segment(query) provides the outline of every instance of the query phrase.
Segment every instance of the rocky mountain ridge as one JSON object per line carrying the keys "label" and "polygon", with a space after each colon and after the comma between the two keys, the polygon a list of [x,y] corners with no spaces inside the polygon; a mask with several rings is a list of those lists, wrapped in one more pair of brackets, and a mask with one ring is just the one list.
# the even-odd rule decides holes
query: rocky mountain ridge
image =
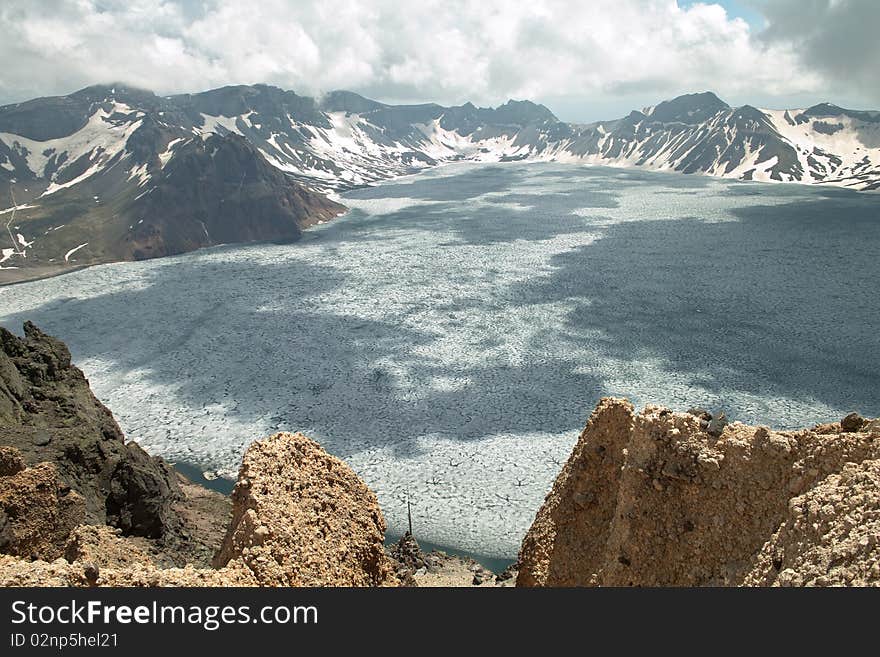
{"label": "rocky mountain ridge", "polygon": [[[91,264],[123,260],[136,260],[183,253],[207,246],[256,241],[292,241],[308,226],[334,218],[345,211],[345,207],[305,187],[268,162],[253,144],[239,135],[206,130],[202,117],[183,97],[173,104],[148,92],[117,86],[87,88],[65,97],[42,99],[0,108],[0,244],[0,284],[57,273]],[[211,110],[217,102],[209,93],[200,108]],[[233,111],[221,103],[217,111]],[[193,139],[193,130],[204,138]]]}
{"label": "rocky mountain ridge", "polygon": [[121,84],[91,86],[67,96],[37,99],[0,108],[0,224],[0,282],[13,281],[99,262],[156,257],[229,242],[296,239],[303,227],[337,217],[345,208],[322,195],[455,161],[495,162],[517,160],[624,166],[751,180],[833,185],[856,190],[880,190],[880,113],[848,110],[826,103],[792,111],[729,106],[711,92],[684,95],[614,120],[582,125],[560,122],[547,107],[527,101],[511,101],[498,107],[384,104],[341,90],[315,99],[266,85],[232,86],[199,93],[163,97]]}

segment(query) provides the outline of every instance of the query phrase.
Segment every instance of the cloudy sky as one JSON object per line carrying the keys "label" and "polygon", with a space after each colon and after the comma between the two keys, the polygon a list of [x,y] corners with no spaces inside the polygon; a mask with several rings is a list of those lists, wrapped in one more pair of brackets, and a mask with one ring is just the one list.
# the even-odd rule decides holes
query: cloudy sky
{"label": "cloudy sky", "polygon": [[527,98],[545,103],[561,118],[578,122],[609,118],[678,94],[711,89],[732,104],[797,107],[825,100],[856,108],[880,108],[879,42],[880,0],[725,0],[698,2],[683,0],[419,0],[0,0],[0,103],[11,103],[37,96],[63,94],[93,83],[123,81],[165,94],[202,90],[228,84],[264,82],[312,95],[343,87],[383,101],[497,104],[509,98]]}

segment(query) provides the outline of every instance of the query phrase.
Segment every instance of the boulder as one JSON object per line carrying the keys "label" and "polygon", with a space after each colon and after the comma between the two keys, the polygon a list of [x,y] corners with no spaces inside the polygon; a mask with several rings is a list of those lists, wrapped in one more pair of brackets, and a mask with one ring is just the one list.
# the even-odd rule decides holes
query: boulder
{"label": "boulder", "polygon": [[315,442],[301,434],[279,433],[249,446],[244,456],[233,495],[233,517],[222,546],[214,562],[217,567],[245,567],[261,585],[304,586],[369,586],[397,584],[384,549],[385,522],[374,494],[345,463],[327,453]]}

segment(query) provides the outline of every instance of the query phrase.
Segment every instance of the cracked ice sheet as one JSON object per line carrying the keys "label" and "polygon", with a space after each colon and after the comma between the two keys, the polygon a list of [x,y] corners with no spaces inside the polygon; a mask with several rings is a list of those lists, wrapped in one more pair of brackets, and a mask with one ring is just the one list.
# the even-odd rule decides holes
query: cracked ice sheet
{"label": "cracked ice sheet", "polygon": [[[415,530],[423,540],[491,556],[512,557],[598,397],[611,394],[682,409],[694,404],[735,406],[735,419],[792,427],[842,416],[845,411],[804,394],[792,395],[748,383],[732,364],[677,369],[668,359],[642,349],[615,351],[609,327],[570,326],[569,317],[585,304],[576,291],[522,302],[521,286],[555,280],[560,258],[590,247],[623,222],[702,216],[704,222],[734,222],[730,209],[757,201],[723,193],[732,183],[541,165],[496,165],[487,183],[504,183],[450,203],[435,200],[469,180],[455,178],[475,169],[485,175],[493,169],[456,164],[345,196],[350,214],[308,232],[299,244],[217,248],[160,260],[99,266],[64,276],[5,288],[0,295],[0,322],[17,332],[25,318],[67,341],[99,398],[111,408],[126,433],[152,453],[234,477],[243,451],[253,440],[277,430],[300,430],[349,463],[377,493],[391,533],[400,533],[406,525],[405,495],[412,498]],[[790,202],[798,191],[753,186],[763,206]]]}

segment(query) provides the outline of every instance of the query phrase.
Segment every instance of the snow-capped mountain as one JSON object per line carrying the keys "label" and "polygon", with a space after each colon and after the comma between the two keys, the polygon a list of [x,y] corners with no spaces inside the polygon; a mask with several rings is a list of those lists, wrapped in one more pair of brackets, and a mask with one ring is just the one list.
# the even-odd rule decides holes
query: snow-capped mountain
{"label": "snow-capped mountain", "polygon": [[265,85],[226,87],[202,93],[163,97],[121,85],[89,87],[73,94],[0,107],[0,224],[0,278],[12,280],[96,262],[153,257],[221,243],[296,238],[303,226],[337,216],[344,208],[320,194],[373,182],[454,160],[494,161],[541,160],[647,168],[754,180],[830,184],[861,190],[880,190],[880,113],[850,111],[826,103],[802,110],[763,110],[748,106],[733,109],[710,92],[682,96],[615,120],[582,125],[560,122],[545,106],[514,100],[494,109],[430,104],[391,106],[342,90],[314,99]]}
{"label": "snow-capped mountain", "polygon": [[[39,99],[0,109],[0,240],[0,282],[15,281],[100,262],[151,258],[223,243],[296,239],[304,227],[337,217],[345,207],[295,182],[283,171],[270,164],[253,142],[223,127],[225,113],[242,110],[233,103],[224,105],[224,93],[209,93],[194,97],[160,98],[151,93],[118,86],[91,87],[65,97]],[[292,103],[286,103],[284,111],[292,111]]]}
{"label": "snow-capped mountain", "polygon": [[622,119],[576,128],[556,147],[547,149],[557,158],[605,164],[642,166],[652,169],[704,174],[748,180],[829,184],[860,190],[880,190],[880,112],[859,112],[824,104],[801,110],[766,110],[748,106],[732,108],[709,92],[678,97],[642,111],[635,111]]}

